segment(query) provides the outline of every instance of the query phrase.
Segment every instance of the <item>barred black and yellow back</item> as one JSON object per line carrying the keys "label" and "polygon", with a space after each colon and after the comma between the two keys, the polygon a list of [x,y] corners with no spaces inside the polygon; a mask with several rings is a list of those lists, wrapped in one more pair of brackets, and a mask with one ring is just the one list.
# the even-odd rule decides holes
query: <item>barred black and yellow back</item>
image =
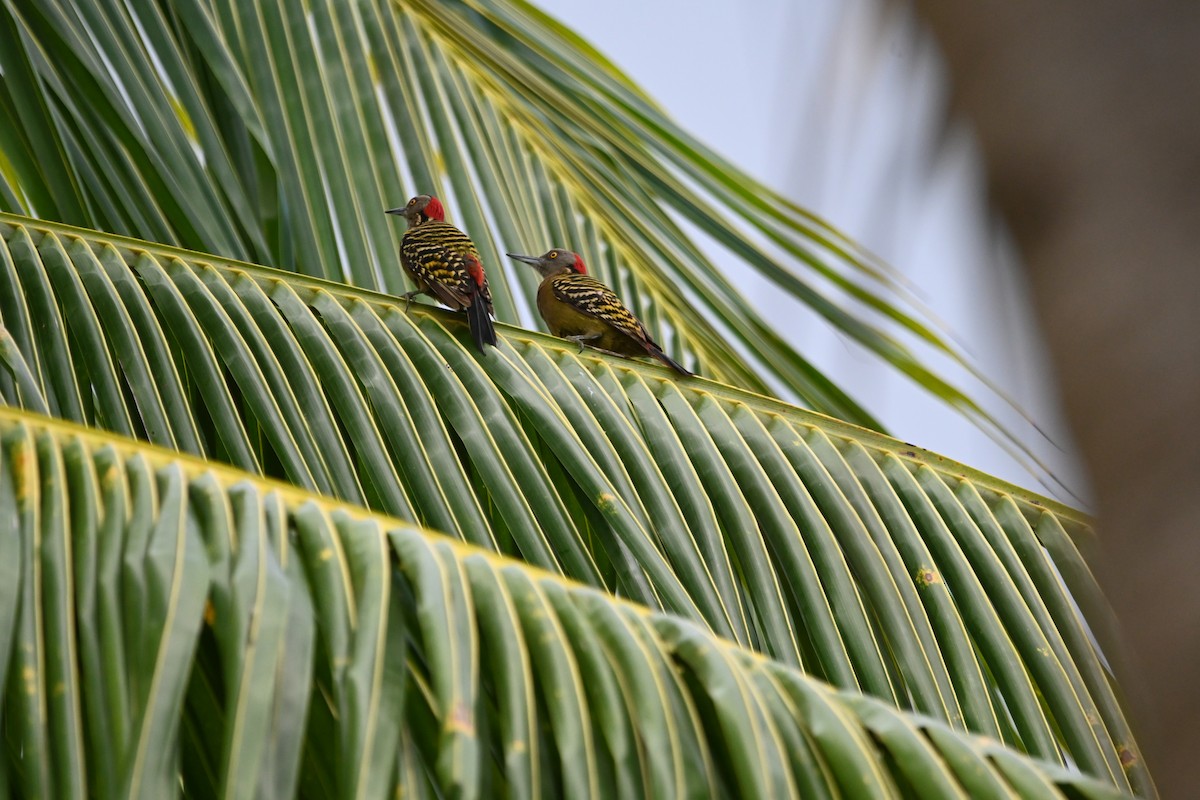
{"label": "barred black and yellow back", "polygon": [[443,304],[455,310],[465,310],[473,339],[482,353],[485,344],[496,345],[495,329],[492,321],[493,305],[485,273],[476,247],[466,234],[443,220],[444,212],[438,198],[423,195],[414,198],[402,209],[392,209],[389,213],[405,213],[409,226],[401,240],[400,254],[403,267],[418,289],[405,297],[423,293],[431,295]]}
{"label": "barred black and yellow back", "polygon": [[490,292],[477,250],[469,237],[451,224],[431,219],[407,230],[401,240],[401,260],[407,272],[417,285],[435,296],[440,302],[454,309],[465,308],[473,302],[472,297],[479,296],[491,311],[492,304]]}
{"label": "barred black and yellow back", "polygon": [[626,356],[652,356],[682,375],[689,376],[690,372],[665,354],[660,346],[651,339],[644,326],[612,291],[600,281],[586,274],[586,268],[578,255],[569,251],[552,250],[540,257],[509,255],[534,266],[545,276],[537,293],[537,306],[552,334],[614,354]]}
{"label": "barred black and yellow back", "polygon": [[[635,342],[649,341],[649,336],[643,325],[611,290],[598,280],[588,275],[571,272],[564,272],[547,278],[545,282],[556,301],[567,304],[610,326],[614,331]],[[546,306],[551,316],[556,316],[555,302]],[[542,303],[539,291],[539,310]]]}

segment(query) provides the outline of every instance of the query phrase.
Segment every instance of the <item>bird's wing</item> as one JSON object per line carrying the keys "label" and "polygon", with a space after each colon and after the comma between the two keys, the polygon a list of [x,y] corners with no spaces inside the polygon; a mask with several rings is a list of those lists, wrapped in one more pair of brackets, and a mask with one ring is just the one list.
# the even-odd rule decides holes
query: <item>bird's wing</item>
{"label": "bird's wing", "polygon": [[461,308],[470,304],[474,295],[481,294],[490,308],[491,302],[486,278],[476,247],[467,235],[448,223],[432,221],[408,230],[402,239],[401,253],[407,267],[428,285],[441,302],[453,308]]}
{"label": "bird's wing", "polygon": [[555,296],[560,300],[571,305],[580,311],[604,322],[621,332],[640,342],[649,342],[649,336],[644,326],[629,310],[613,291],[596,279],[586,275],[566,274],[560,279],[553,282],[552,286]]}

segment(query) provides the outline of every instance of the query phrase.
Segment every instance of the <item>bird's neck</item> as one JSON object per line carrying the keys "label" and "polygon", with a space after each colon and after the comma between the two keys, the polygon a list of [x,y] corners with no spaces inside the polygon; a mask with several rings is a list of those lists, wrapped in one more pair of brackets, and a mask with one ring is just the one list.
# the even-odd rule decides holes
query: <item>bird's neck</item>
{"label": "bird's neck", "polygon": [[428,216],[421,214],[415,220],[410,223],[410,228],[415,228],[437,222],[442,222],[444,221]]}

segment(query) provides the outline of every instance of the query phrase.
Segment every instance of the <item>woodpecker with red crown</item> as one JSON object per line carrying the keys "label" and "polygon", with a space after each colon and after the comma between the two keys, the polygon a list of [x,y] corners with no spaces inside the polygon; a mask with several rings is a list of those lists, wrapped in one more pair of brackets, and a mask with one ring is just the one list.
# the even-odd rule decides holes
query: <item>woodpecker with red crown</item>
{"label": "woodpecker with red crown", "polygon": [[404,207],[386,210],[388,214],[404,215],[409,226],[401,238],[400,255],[402,265],[417,289],[404,295],[407,309],[412,297],[422,294],[428,295],[454,310],[465,310],[473,339],[480,352],[485,352],[485,344],[496,345],[497,341],[492,317],[493,305],[485,273],[476,247],[467,235],[444,220],[445,214],[441,201],[430,195],[421,195],[411,198]]}
{"label": "woodpecker with red crown", "polygon": [[510,258],[532,265],[543,277],[537,293],[537,307],[552,334],[576,342],[581,348],[585,345],[620,356],[652,356],[685,377],[693,374],[665,354],[660,346],[651,339],[644,326],[609,288],[588,274],[583,260],[577,253],[560,249],[553,249],[539,257],[507,253]]}

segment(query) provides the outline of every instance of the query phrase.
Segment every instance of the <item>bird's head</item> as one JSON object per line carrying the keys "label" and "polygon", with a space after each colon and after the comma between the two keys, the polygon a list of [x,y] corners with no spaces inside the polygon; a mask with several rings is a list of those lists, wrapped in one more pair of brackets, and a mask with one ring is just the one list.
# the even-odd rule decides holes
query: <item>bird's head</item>
{"label": "bird's head", "polygon": [[510,258],[532,265],[543,277],[569,271],[579,274],[587,274],[587,269],[581,256],[574,252],[561,249],[553,249],[540,256],[530,256],[507,253]]}
{"label": "bird's head", "polygon": [[398,208],[389,209],[384,213],[402,215],[406,218],[410,228],[430,220],[444,221],[445,213],[441,202],[435,197],[431,195],[419,195],[410,199],[406,205]]}

